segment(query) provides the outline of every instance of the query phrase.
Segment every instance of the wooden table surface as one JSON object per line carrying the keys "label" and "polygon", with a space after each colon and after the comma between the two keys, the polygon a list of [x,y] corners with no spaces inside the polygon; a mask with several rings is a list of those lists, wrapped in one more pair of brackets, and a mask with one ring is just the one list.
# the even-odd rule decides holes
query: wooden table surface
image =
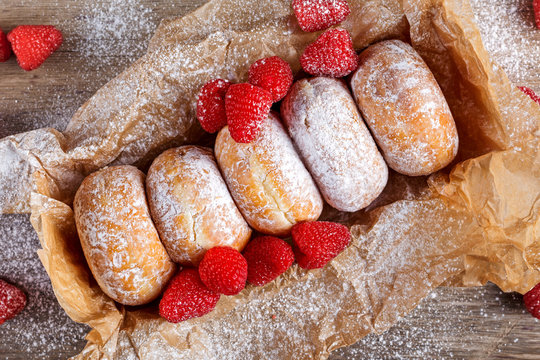
{"label": "wooden table surface", "polygon": [[[206,0],[1,0],[0,27],[6,32],[20,24],[52,24],[61,29],[65,38],[64,45],[40,68],[31,72],[21,71],[13,57],[6,63],[0,64],[0,137],[49,125],[62,130],[75,110],[100,87],[143,53],[149,38],[162,18],[184,14],[203,4]],[[540,359],[540,324],[523,309],[520,295],[501,293],[493,284],[485,287],[468,289],[438,288],[414,310],[385,334],[368,336],[352,346],[336,351],[330,359],[447,359]],[[28,221],[28,215],[0,215],[0,277],[22,287],[28,295],[29,304],[23,313],[0,327],[0,359],[63,359],[79,352],[85,344],[84,336],[89,329],[70,320],[57,303],[45,272],[35,253],[40,244]],[[540,92],[540,31],[534,30],[531,0],[471,0],[487,48],[507,72],[516,85],[526,85]]]}

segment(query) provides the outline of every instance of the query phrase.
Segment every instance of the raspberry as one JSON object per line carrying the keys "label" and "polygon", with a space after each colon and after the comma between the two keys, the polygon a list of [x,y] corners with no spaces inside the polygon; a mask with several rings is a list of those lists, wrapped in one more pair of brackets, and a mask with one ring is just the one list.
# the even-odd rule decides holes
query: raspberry
{"label": "raspberry", "polygon": [[243,254],[247,261],[248,267],[248,275],[247,279],[249,283],[258,286],[262,286],[272,281],[287,270],[291,266],[294,261],[294,254],[291,246],[281,239],[270,236],[261,236],[250,241],[243,252]]}
{"label": "raspberry", "polygon": [[199,272],[202,282],[211,290],[217,293],[228,295],[233,295],[237,294],[244,289],[247,277],[247,262],[240,252],[230,247],[214,247],[207,251],[199,265]]}
{"label": "raspberry", "polygon": [[294,251],[298,263],[302,268],[309,269],[322,268],[332,259],[347,247],[350,241],[350,233],[347,227],[338,223],[319,221],[315,221],[296,224],[292,229],[292,237],[294,245]]}
{"label": "raspberry", "polygon": [[203,86],[199,93],[197,104],[197,118],[205,131],[212,133],[219,131],[223,127],[227,125],[227,120],[225,110],[225,95],[231,84],[229,81],[221,79],[214,79]]}
{"label": "raspberry", "polygon": [[252,64],[249,70],[249,82],[253,85],[258,86],[268,91],[272,94],[274,103],[281,100],[287,93],[292,84],[293,78],[292,70],[287,62],[276,56],[261,59]]}
{"label": "raspberry", "polygon": [[248,143],[254,140],[262,124],[269,114],[272,103],[272,95],[267,91],[257,86],[245,83],[231,85],[227,93],[225,99],[225,107],[230,134],[235,141],[241,143]]}
{"label": "raspberry", "polygon": [[530,97],[530,98],[540,105],[540,96],[535,93],[532,89],[523,86],[518,88]]}
{"label": "raspberry", "polygon": [[523,296],[523,299],[525,306],[532,316],[538,319],[540,319],[540,283],[539,283],[532,289]]}
{"label": "raspberry", "polygon": [[4,62],[8,60],[11,54],[11,47],[9,42],[8,41],[6,36],[0,28],[0,62]]}
{"label": "raspberry", "polygon": [[537,28],[540,29],[540,0],[534,0],[533,3],[533,5],[535,17]]}
{"label": "raspberry", "polygon": [[0,279],[0,325],[4,323],[7,320],[11,319],[16,316],[19,312],[23,310],[26,305],[26,296],[21,290],[14,286]]}
{"label": "raspberry", "polygon": [[202,316],[212,311],[215,307],[221,295],[209,290],[202,282],[196,269],[185,269],[181,271],[172,279],[164,293],[159,305],[159,314],[169,322],[177,323],[188,319]]}
{"label": "raspberry", "polygon": [[7,37],[11,44],[14,53],[17,57],[18,62],[21,68],[28,71],[38,68],[51,54],[59,48],[63,41],[61,32],[53,26],[39,25],[40,26],[30,25],[25,25],[17,27],[10,32]]}
{"label": "raspberry", "polygon": [[312,32],[325,29],[341,22],[350,14],[350,9],[346,0],[293,0],[292,5],[294,11],[299,24],[303,31]]}
{"label": "raspberry", "polygon": [[325,32],[314,42],[306,48],[300,59],[301,67],[308,73],[312,75],[322,76],[341,77],[348,75],[358,67],[358,56],[354,50],[351,37],[347,31],[343,29],[332,29]]}

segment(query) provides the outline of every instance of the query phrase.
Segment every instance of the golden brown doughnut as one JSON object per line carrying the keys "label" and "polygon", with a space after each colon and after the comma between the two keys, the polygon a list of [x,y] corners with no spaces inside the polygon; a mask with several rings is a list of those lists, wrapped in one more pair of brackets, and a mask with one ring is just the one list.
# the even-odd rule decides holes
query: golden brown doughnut
{"label": "golden brown doughnut", "polygon": [[227,127],[223,128],[219,133],[215,144],[216,157],[230,190],[240,210],[250,225],[262,233],[274,235],[287,235],[295,223],[305,221],[316,220],[322,211],[323,203],[320,195],[312,179],[295,150],[291,141],[275,113],[271,113],[263,124],[255,140],[247,144],[236,143],[232,138]]}
{"label": "golden brown doughnut", "polygon": [[104,168],[86,177],[76,193],[73,206],[77,228],[83,251],[91,271],[103,291],[115,301],[128,305],[138,305],[147,303],[158,297],[174,272],[175,267],[160,240],[150,217],[144,189],[144,174],[135,167],[126,165]]}
{"label": "golden brown doughnut", "polygon": [[369,205],[384,189],[388,176],[388,169],[357,109],[356,105],[344,82],[335,78],[318,77],[309,79],[303,79],[296,82],[282,103],[281,110],[283,118],[290,134],[305,163],[327,202],[338,210],[351,212],[359,210]]}
{"label": "golden brown doughnut", "polygon": [[458,151],[458,135],[452,115],[442,92],[429,68],[411,46],[399,40],[389,40],[372,45],[360,54],[360,66],[351,78],[351,86],[357,103],[377,143],[381,149],[386,161],[391,168],[403,174],[412,176],[427,175],[443,168],[453,160]]}
{"label": "golden brown doughnut", "polygon": [[211,149],[195,146],[183,146],[167,150],[156,158],[149,169],[146,184],[151,213],[163,243],[172,259],[184,265],[198,265],[207,249],[217,246],[229,246],[241,251],[250,239],[251,230],[237,208],[220,173]]}

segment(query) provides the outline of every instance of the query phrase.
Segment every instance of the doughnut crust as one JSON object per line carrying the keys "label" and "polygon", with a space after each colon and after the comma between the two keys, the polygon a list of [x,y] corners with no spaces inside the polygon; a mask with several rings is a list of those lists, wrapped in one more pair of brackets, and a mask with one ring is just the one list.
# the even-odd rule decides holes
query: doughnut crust
{"label": "doughnut crust", "polygon": [[125,305],[139,305],[147,303],[158,297],[175,271],[175,267],[162,244],[150,217],[144,189],[144,174],[135,167],[126,165],[104,168],[86,177],[76,193],[74,201],[74,209],[76,224],[83,251],[92,273],[103,291],[114,300]]}
{"label": "doughnut crust", "polygon": [[298,222],[315,220],[320,216],[323,206],[323,201],[316,186],[295,150],[291,141],[275,113],[270,113],[255,140],[247,144],[236,143],[232,138],[227,126],[219,132],[215,145],[216,157],[230,190],[240,210],[250,225],[260,232],[271,235],[282,236],[289,234],[292,226]]}
{"label": "doughnut crust", "polygon": [[211,149],[195,146],[183,146],[165,151],[154,160],[148,172],[146,186],[151,213],[162,241],[173,261],[189,266],[198,265],[207,249],[217,246],[229,246],[241,251],[250,239],[251,230],[236,206],[219,171]]}
{"label": "doughnut crust", "polygon": [[333,207],[340,211],[353,212],[368,206],[383,190],[388,178],[388,169],[357,109],[356,105],[344,82],[333,78],[317,77],[315,78],[298,80],[292,87],[281,106],[281,113],[290,134],[306,165],[317,184],[325,200]]}
{"label": "doughnut crust", "polygon": [[458,151],[458,133],[451,112],[440,88],[429,68],[411,46],[399,40],[389,40],[372,45],[360,54],[360,66],[351,78],[351,87],[358,105],[377,143],[381,149],[388,165],[396,171],[409,176],[427,175],[443,168],[453,160]]}

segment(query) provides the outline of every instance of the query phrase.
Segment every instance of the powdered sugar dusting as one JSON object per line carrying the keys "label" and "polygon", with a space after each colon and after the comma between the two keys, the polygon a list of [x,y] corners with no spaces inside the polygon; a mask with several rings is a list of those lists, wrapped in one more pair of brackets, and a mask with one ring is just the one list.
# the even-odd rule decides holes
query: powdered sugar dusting
{"label": "powdered sugar dusting", "polygon": [[188,265],[198,264],[207,249],[217,246],[229,246],[241,251],[250,239],[251,231],[236,206],[220,173],[211,150],[206,148],[191,146],[184,146],[166,151],[155,160],[149,170],[147,180],[147,192],[152,216],[164,244],[173,261]]}
{"label": "powdered sugar dusting", "polygon": [[267,234],[278,235],[288,234],[293,225],[298,222],[316,220],[321,213],[323,205],[322,199],[312,179],[295,150],[291,141],[276,115],[272,113],[264,122],[255,140],[248,144],[236,143],[232,138],[227,127],[221,130],[216,141],[216,155],[218,162],[233,196],[246,220],[257,230]]}
{"label": "powdered sugar dusting", "polygon": [[356,211],[369,205],[383,190],[388,178],[388,170],[384,161],[360,116],[355,103],[343,81],[330,78],[319,77],[311,79],[304,79],[296,82],[282,104],[282,115],[298,150],[318,185],[326,201],[335,208],[342,211]]}
{"label": "powdered sugar dusting", "polygon": [[150,218],[144,190],[144,174],[133,166],[119,166],[104,169],[92,174],[84,180],[75,196],[74,205],[75,219],[84,254],[95,278],[104,292],[116,301],[129,305],[137,305],[146,303],[154,299],[159,295],[174,272],[175,268],[159,239],[157,232]]}
{"label": "powdered sugar dusting", "polygon": [[532,4],[532,0],[517,0],[497,1],[471,0],[475,18],[480,31],[483,43],[492,58],[507,74],[514,83],[528,85],[524,82],[538,72],[540,53],[540,31],[536,28]]}
{"label": "powdered sugar dusting", "polygon": [[357,102],[389,166],[400,173],[413,176],[430,174],[446,166],[457,155],[458,145],[457,130],[447,103],[432,74],[421,58],[409,45],[397,40],[392,40],[379,43],[371,46],[360,55],[361,64],[351,80],[351,86]]}
{"label": "powdered sugar dusting", "polygon": [[98,70],[112,65],[116,67],[126,65],[143,54],[147,46],[147,41],[155,29],[157,20],[152,9],[145,6],[141,0],[98,0],[91,2],[86,2],[82,8],[81,13],[75,18],[74,35],[74,50],[78,52],[84,57],[94,59],[92,65]]}
{"label": "powdered sugar dusting", "polygon": [[[49,280],[36,252],[40,247],[37,235],[29,222],[29,215],[2,215],[0,225],[0,243],[2,247],[0,254],[0,278],[20,287],[27,294],[27,305],[20,314],[0,326],[0,339],[5,343],[9,343],[9,349],[15,354],[23,354],[31,351],[33,358],[49,358],[53,352],[59,356],[66,358],[79,351],[89,327],[72,321],[57,302]],[[3,352],[2,356],[10,356]],[[4,351],[8,347],[1,347]]]}

